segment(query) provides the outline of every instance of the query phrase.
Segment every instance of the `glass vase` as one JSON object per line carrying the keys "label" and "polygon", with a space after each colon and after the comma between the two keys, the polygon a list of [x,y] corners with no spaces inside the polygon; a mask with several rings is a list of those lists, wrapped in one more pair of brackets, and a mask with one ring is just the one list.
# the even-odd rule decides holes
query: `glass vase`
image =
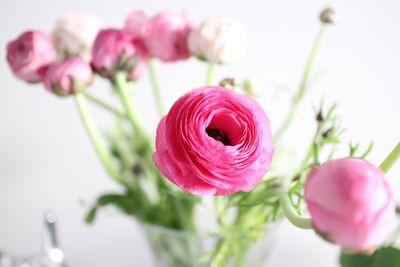
{"label": "glass vase", "polygon": [[[155,225],[141,224],[153,257],[151,266],[158,267],[211,267],[211,256],[221,240],[221,237],[209,234],[198,234],[171,229]],[[262,238],[257,241],[248,248],[240,260],[230,259],[224,267],[260,267],[265,266],[267,258],[273,247],[275,238],[273,229],[277,226],[267,226],[262,232]]]}

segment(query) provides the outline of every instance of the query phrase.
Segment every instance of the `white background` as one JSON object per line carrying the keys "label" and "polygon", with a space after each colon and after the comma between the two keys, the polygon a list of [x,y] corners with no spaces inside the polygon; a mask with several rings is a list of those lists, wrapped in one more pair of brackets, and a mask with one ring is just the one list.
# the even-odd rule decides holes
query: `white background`
{"label": "white background", "polygon": [[[116,188],[101,167],[81,125],[72,99],[59,99],[45,92],[41,86],[30,86],[14,78],[5,62],[5,48],[7,41],[14,38],[21,32],[30,28],[50,31],[56,18],[78,9],[87,10],[102,18],[106,25],[120,26],[131,9],[142,9],[151,14],[164,9],[177,10],[185,8],[197,24],[206,16],[229,16],[239,19],[248,30],[249,48],[247,58],[239,64],[218,69],[219,78],[225,75],[242,77],[254,73],[262,75],[271,82],[285,83],[293,90],[298,83],[310,46],[318,28],[317,16],[321,8],[328,4],[334,6],[340,19],[338,24],[328,29],[315,69],[324,75],[310,92],[286,143],[293,150],[294,160],[309,141],[314,128],[312,105],[318,103],[322,97],[329,103],[337,101],[347,130],[344,141],[353,140],[367,145],[370,140],[375,140],[375,148],[369,159],[378,164],[399,140],[400,88],[400,2],[393,0],[345,0],[328,2],[319,0],[297,1],[293,0],[265,1],[245,0],[203,1],[106,1],[2,0],[0,4],[0,170],[0,249],[20,253],[33,253],[39,248],[41,237],[41,215],[45,209],[57,210],[60,220],[59,228],[63,247],[72,267],[110,267],[147,266],[148,251],[143,248],[142,237],[135,223],[121,216],[102,214],[94,226],[86,226],[82,221],[88,203],[98,194]],[[312,232],[297,230],[287,223],[279,231],[280,235],[270,259],[269,266],[280,267],[300,266],[337,267],[337,249],[316,237]],[[193,59],[186,62],[169,65],[157,64],[163,88],[169,105],[181,94],[203,82],[207,66]],[[137,92],[141,109],[145,112],[148,129],[153,131],[156,124],[156,117],[148,84],[148,77],[144,77]],[[287,106],[278,102],[278,98],[267,99],[266,109],[276,130]],[[388,177],[398,194],[400,167],[396,166]],[[107,97],[108,87],[101,83],[92,89]],[[102,123],[108,122],[105,114],[98,111],[96,115]]]}

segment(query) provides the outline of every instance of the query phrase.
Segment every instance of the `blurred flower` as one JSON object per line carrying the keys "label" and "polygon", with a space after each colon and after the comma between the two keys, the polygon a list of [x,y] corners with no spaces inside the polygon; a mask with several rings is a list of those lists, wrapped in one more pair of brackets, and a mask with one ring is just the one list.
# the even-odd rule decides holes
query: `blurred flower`
{"label": "blurred flower", "polygon": [[147,16],[146,15],[143,11],[139,11],[135,10],[130,13],[127,17],[125,21],[124,28],[124,32],[129,35],[132,39],[139,39],[143,38],[144,30],[146,24],[148,20]]}
{"label": "blurred flower", "polygon": [[241,84],[238,84],[234,78],[224,78],[219,82],[219,86],[236,91],[238,93],[242,93],[242,89],[240,85]]}
{"label": "blurred flower", "polygon": [[320,19],[321,23],[326,24],[334,24],[336,21],[337,20],[335,12],[332,7],[326,7],[320,14]]}
{"label": "blurred flower", "polygon": [[63,62],[50,65],[45,74],[43,81],[45,86],[47,90],[56,94],[60,96],[65,96],[80,92],[81,91],[91,84],[93,77],[92,71],[90,66],[87,62],[80,58],[76,57],[71,58],[67,59]]}
{"label": "blurred flower", "polygon": [[100,31],[95,41],[92,51],[92,66],[98,73],[106,77],[109,77],[117,71],[127,71],[132,73],[140,60],[140,64],[145,64],[146,56],[142,54],[144,49],[140,43],[135,43],[130,37],[121,30],[115,29],[105,29]]}
{"label": "blurred flower", "polygon": [[90,62],[91,53],[91,49],[97,34],[99,32],[101,24],[98,18],[91,14],[83,12],[75,12],[58,20],[52,34],[53,40],[60,60],[73,56],[78,56]]}
{"label": "blurred flower", "polygon": [[229,18],[208,18],[199,27],[190,34],[188,43],[190,51],[199,58],[207,61],[221,64],[232,63],[240,60],[245,56],[247,38],[245,28],[238,22]]}
{"label": "blurred flower", "polygon": [[313,225],[318,232],[333,242],[351,251],[365,251],[370,250],[381,244],[390,232],[395,221],[395,204],[392,191],[386,180],[383,172],[365,160],[350,158],[346,158],[328,162],[319,167],[314,168],[309,176],[305,186],[305,199],[312,218]]}
{"label": "blurred flower", "polygon": [[156,150],[153,156],[153,160],[163,175],[182,189],[197,195],[223,195],[230,194],[240,191],[250,191],[257,185],[270,167],[273,151],[270,123],[263,109],[253,100],[246,96],[237,94],[231,90],[219,87],[204,87],[191,91],[177,100],[169,112],[161,121],[158,126],[156,138]]}
{"label": "blurred flower", "polygon": [[19,78],[28,82],[40,82],[39,71],[40,69],[54,62],[56,58],[56,53],[51,38],[43,32],[37,31],[26,31],[14,40],[7,44],[7,61],[14,74]]}
{"label": "blurred flower", "polygon": [[251,76],[245,80],[243,86],[244,90],[247,94],[252,96],[255,97],[263,95],[264,91],[265,92],[267,85],[267,83],[265,79],[260,76]]}
{"label": "blurred flower", "polygon": [[151,56],[155,57],[166,62],[171,62],[188,58],[192,55],[191,54],[187,45],[187,40],[189,35],[193,28],[185,12],[177,14],[165,11],[158,14],[151,18],[147,23],[145,27],[145,38],[144,40]]}

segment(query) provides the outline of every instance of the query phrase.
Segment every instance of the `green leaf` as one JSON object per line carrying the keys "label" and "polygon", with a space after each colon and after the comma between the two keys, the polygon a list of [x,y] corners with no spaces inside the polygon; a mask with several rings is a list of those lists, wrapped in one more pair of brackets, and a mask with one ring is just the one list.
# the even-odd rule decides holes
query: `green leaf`
{"label": "green leaf", "polygon": [[392,247],[384,247],[375,251],[372,255],[358,254],[350,254],[342,252],[340,256],[340,262],[342,267],[400,267],[400,250],[396,248]]}
{"label": "green leaf", "polygon": [[97,212],[97,208],[96,207],[92,207],[94,208],[90,209],[86,216],[85,221],[88,224],[90,224],[94,222]]}

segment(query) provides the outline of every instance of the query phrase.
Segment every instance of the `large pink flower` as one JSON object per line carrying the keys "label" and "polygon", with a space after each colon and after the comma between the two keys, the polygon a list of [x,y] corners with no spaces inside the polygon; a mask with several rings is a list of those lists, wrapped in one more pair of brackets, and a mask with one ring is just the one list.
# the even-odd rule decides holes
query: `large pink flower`
{"label": "large pink flower", "polygon": [[155,57],[166,62],[171,62],[188,58],[191,54],[188,48],[188,37],[193,29],[192,23],[188,19],[186,13],[182,12],[177,14],[165,11],[158,14],[150,19],[145,25],[144,40],[151,56]]}
{"label": "large pink flower", "polygon": [[366,161],[360,159],[346,158],[328,162],[312,170],[305,187],[305,198],[314,226],[318,232],[328,237],[332,242],[336,243],[349,250],[360,251],[372,249],[382,243],[391,231],[395,218],[395,204],[392,191],[385,178],[384,173],[374,166]]}
{"label": "large pink flower", "polygon": [[203,87],[192,91],[183,96],[175,102],[168,114],[162,119],[157,129],[156,144],[156,151],[153,156],[153,160],[164,176],[181,188],[194,194],[205,195],[224,195],[234,193],[241,190],[249,191],[257,185],[270,167],[273,153],[273,148],[269,121],[264,111],[255,101],[248,97],[220,87]]}
{"label": "large pink flower", "polygon": [[[44,84],[47,90],[61,96],[65,96],[73,94],[78,92],[83,89],[91,83],[93,78],[91,66],[87,62],[82,59],[78,57],[74,57],[66,60],[64,62],[52,64],[47,70],[44,76]],[[75,87],[79,83],[79,88]]]}
{"label": "large pink flower", "polygon": [[[105,29],[100,31],[96,38],[92,51],[92,65],[97,72],[104,76],[110,76],[117,71],[123,70],[134,73],[136,65],[140,62],[140,66],[146,64],[147,58],[142,43],[134,39],[123,31],[118,29]],[[136,79],[139,75],[135,75]]]}
{"label": "large pink flower", "polygon": [[40,69],[54,62],[56,58],[56,52],[51,39],[49,36],[42,32],[36,31],[26,31],[17,38],[9,43],[7,46],[7,60],[14,74],[21,79],[30,82],[39,82],[40,78],[38,73]]}

